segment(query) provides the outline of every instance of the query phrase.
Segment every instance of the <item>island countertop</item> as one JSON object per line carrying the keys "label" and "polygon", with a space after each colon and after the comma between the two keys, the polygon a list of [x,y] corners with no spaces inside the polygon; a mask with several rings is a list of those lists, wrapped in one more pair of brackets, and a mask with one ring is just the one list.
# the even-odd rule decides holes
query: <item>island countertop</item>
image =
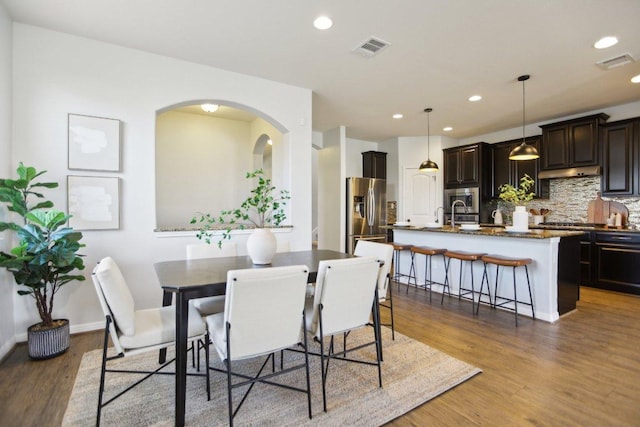
{"label": "island countertop", "polygon": [[537,229],[530,229],[526,232],[509,232],[503,227],[481,227],[477,230],[462,229],[458,226],[454,227],[448,225],[440,227],[400,226],[389,225],[382,227],[394,230],[445,233],[451,233],[468,235],[489,236],[511,238],[519,238],[542,239],[558,238],[582,235],[585,232],[577,230],[559,230]]}

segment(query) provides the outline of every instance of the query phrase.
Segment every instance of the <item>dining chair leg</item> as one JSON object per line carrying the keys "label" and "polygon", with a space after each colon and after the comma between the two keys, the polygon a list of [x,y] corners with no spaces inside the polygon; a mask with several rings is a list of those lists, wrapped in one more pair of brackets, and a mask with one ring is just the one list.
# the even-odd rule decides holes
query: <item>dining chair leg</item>
{"label": "dining chair leg", "polygon": [[320,344],[321,368],[322,389],[323,403],[323,411],[327,413],[326,402],[326,375],[325,364],[324,339],[322,325],[322,307],[320,307],[319,316],[320,340],[319,338]]}
{"label": "dining chair leg", "polygon": [[[309,364],[308,341],[306,330],[303,334],[303,338],[305,359],[305,363],[306,381],[307,389],[308,411],[309,419],[312,419],[311,393],[310,377]],[[302,321],[304,325],[304,323],[306,318],[304,309],[303,308]]]}
{"label": "dining chair leg", "polygon": [[101,369],[101,373],[99,389],[99,398],[98,402],[97,415],[96,426],[100,427],[101,413],[103,397],[105,380],[106,370],[107,352],[109,336],[110,319],[107,315],[104,338],[103,343],[103,349]]}
{"label": "dining chair leg", "polygon": [[381,362],[383,360],[382,345],[380,323],[380,316],[378,302],[378,292],[376,288],[374,302],[375,307],[374,312],[374,325],[376,344],[376,355],[378,370],[379,383],[379,387],[382,387]]}
{"label": "dining chair leg", "polygon": [[390,283],[388,287],[389,299],[389,306],[391,319],[392,339],[393,340],[395,340],[395,332],[394,317],[393,298],[392,291],[392,287]]}
{"label": "dining chair leg", "polygon": [[227,349],[225,363],[227,371],[227,384],[228,404],[229,426],[233,427],[233,421],[234,415],[232,399],[232,374],[231,376],[232,368],[230,350],[230,341],[229,336],[230,326],[227,322],[226,328],[226,332],[227,340],[226,345]]}
{"label": "dining chair leg", "polygon": [[[207,400],[209,401],[211,400],[210,385],[210,374],[209,365],[210,361],[209,348],[210,338],[208,332],[205,336],[205,340],[204,344],[205,350],[205,359],[206,367],[205,365],[206,375],[206,384]],[[198,365],[199,367],[199,363],[198,361]],[[199,353],[198,356],[199,358]]]}

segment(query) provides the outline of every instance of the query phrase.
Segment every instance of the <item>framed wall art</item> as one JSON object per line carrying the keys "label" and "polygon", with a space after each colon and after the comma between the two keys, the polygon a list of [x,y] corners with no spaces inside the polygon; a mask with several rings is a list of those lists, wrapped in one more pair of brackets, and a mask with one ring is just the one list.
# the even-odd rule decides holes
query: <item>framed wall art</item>
{"label": "framed wall art", "polygon": [[120,171],[121,120],[73,114],[68,114],[68,168],[73,170]]}
{"label": "framed wall art", "polygon": [[100,230],[119,229],[119,216],[120,212],[119,199],[119,178],[113,177],[73,176],[67,176],[68,202],[68,213],[72,216],[69,220],[69,226],[79,230]]}

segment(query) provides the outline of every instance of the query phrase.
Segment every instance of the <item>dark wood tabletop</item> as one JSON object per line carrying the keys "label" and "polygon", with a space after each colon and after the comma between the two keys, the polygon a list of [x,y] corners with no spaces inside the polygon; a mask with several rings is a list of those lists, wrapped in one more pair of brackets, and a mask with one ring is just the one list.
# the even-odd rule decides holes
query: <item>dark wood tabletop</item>
{"label": "dark wood tabletop", "polygon": [[345,253],[329,250],[312,250],[306,251],[277,253],[270,265],[254,265],[248,256],[243,256],[186,260],[165,261],[156,263],[155,268],[157,276],[163,289],[170,292],[185,292],[191,290],[195,291],[201,286],[226,284],[227,272],[231,270],[258,268],[265,268],[295,265],[306,265],[310,271],[309,281],[314,283],[320,261],[324,260],[348,258],[352,256]]}

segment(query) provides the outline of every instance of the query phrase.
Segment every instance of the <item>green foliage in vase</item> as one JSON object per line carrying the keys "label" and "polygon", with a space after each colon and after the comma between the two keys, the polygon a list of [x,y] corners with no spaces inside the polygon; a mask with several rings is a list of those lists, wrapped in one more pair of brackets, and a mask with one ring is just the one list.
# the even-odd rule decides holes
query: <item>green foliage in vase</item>
{"label": "green foliage in vase", "polygon": [[206,213],[199,213],[191,219],[190,223],[200,225],[196,237],[210,244],[213,236],[217,229],[216,225],[227,225],[217,243],[220,248],[224,239],[231,239],[231,233],[234,228],[244,229],[246,225],[252,225],[259,229],[268,226],[279,226],[286,218],[284,208],[290,197],[288,190],[277,190],[270,178],[266,178],[263,171],[260,169],[253,172],[247,172],[246,179],[257,179],[257,186],[251,190],[251,194],[237,209],[223,210],[217,215]]}
{"label": "green foliage in vase", "polygon": [[52,315],[55,295],[61,287],[73,281],[85,281],[84,275],[72,274],[75,270],[84,270],[83,259],[76,252],[85,245],[80,243],[83,234],[65,226],[70,216],[61,211],[52,208],[54,203],[47,201],[41,201],[33,206],[28,203],[31,196],[42,200],[44,196],[35,189],[42,188],[56,188],[59,183],[51,182],[40,183],[33,180],[47,171],[38,172],[32,167],[25,167],[21,162],[17,170],[19,179],[0,179],[0,201],[6,204],[7,210],[21,216],[24,223],[0,222],[0,231],[13,230],[20,241],[9,253],[0,252],[0,267],[4,267],[13,274],[15,281],[19,286],[18,294],[33,297],[43,326],[48,327],[53,325]]}
{"label": "green foliage in vase", "polygon": [[536,194],[531,189],[535,186],[535,182],[529,175],[525,174],[520,180],[519,186],[517,188],[509,184],[504,184],[499,187],[500,193],[499,198],[508,203],[515,205],[521,205],[533,199]]}

